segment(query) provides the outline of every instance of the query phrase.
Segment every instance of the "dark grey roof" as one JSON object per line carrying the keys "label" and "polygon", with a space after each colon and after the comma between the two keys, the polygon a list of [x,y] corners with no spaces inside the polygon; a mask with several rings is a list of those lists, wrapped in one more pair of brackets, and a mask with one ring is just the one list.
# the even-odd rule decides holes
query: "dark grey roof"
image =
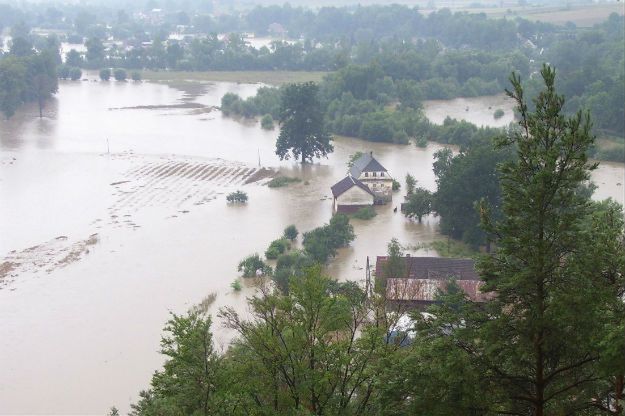
{"label": "dark grey roof", "polygon": [[373,192],[367,186],[357,179],[353,177],[348,175],[340,181],[335,184],[331,188],[334,198],[336,198],[354,186],[357,186],[364,190],[368,193],[374,196]]}
{"label": "dark grey roof", "polygon": [[[433,257],[405,257],[406,262],[407,276],[400,276],[412,279],[447,279],[452,277],[456,280],[479,280],[479,277],[474,268],[474,260],[470,259],[457,259]],[[376,263],[376,275],[381,276],[383,264],[387,262],[387,257],[378,255]]]}
{"label": "dark grey roof", "polygon": [[362,172],[382,171],[386,172],[387,170],[373,157],[371,153],[365,153],[359,158],[354,162],[349,172],[352,177],[359,178]]}

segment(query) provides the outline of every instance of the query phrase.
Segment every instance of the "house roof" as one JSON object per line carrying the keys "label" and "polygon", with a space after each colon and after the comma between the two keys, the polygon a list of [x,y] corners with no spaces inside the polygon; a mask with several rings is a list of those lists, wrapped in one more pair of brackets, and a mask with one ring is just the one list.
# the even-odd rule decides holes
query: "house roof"
{"label": "house roof", "polygon": [[349,175],[331,187],[332,193],[335,199],[336,198],[354,186],[357,186],[365,191],[370,195],[375,196],[368,186],[367,186],[357,179]]}
{"label": "house roof", "polygon": [[[457,280],[480,280],[480,279],[474,268],[474,261],[470,259],[458,259],[434,257],[419,257],[405,256],[407,276],[394,276],[392,277],[416,279],[446,279],[451,277]],[[376,262],[376,275],[381,276],[383,272],[383,265],[387,260],[387,256],[378,256]]]}
{"label": "house roof", "polygon": [[[406,275],[386,279],[386,297],[390,300],[401,301],[434,302],[436,294],[439,290],[445,291],[450,281],[454,279],[458,285],[468,296],[473,301],[482,302],[489,298],[491,294],[480,292],[483,284],[474,268],[474,261],[470,259],[457,259],[430,257],[412,257],[408,256],[404,258],[406,266]],[[376,276],[381,278],[384,274],[384,265],[389,257],[383,256],[378,256],[376,262]]]}
{"label": "house roof", "polygon": [[387,172],[387,171],[372,155],[372,153],[364,153],[361,157],[354,161],[353,165],[350,169],[349,174],[357,179],[364,172],[371,172],[375,171],[380,172],[380,171]]}

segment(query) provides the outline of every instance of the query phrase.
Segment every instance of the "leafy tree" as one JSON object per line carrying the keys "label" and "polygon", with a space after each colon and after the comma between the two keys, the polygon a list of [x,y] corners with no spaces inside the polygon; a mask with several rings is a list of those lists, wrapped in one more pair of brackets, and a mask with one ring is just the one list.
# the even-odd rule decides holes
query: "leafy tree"
{"label": "leafy tree", "polygon": [[288,294],[291,281],[302,277],[307,269],[315,265],[314,261],[305,251],[295,250],[288,253],[280,255],[277,260],[276,268],[272,276],[272,278],[277,288],[285,294]]}
{"label": "leafy tree", "polygon": [[99,76],[102,81],[109,81],[111,76],[111,70],[108,68],[104,68],[99,71]]}
{"label": "leafy tree", "polygon": [[58,91],[58,79],[56,71],[56,65],[53,54],[47,51],[41,53],[32,57],[31,62],[30,69],[33,73],[32,84],[34,88],[34,93],[38,104],[40,119],[42,116],[42,112],[45,101]]}
{"label": "leafy tree", "polygon": [[73,67],[75,68],[69,68],[69,76],[71,80],[76,81],[76,80],[80,80],[82,76],[82,72],[80,68]]}
{"label": "leafy tree", "polygon": [[141,81],[141,73],[137,71],[133,71],[131,74],[131,79],[136,82],[137,81]]}
{"label": "leafy tree", "polygon": [[[387,259],[383,269],[383,276],[380,276],[383,280],[384,283],[388,278],[402,278],[406,276],[406,262],[402,248],[402,247],[396,238],[394,238],[387,244]],[[382,286],[385,287],[385,282]]]}
{"label": "leafy tree", "polygon": [[94,68],[100,67],[104,64],[105,56],[105,49],[103,44],[101,40],[97,37],[93,37],[84,42],[87,49],[86,56],[86,60],[89,65],[89,67]]}
{"label": "leafy tree", "polygon": [[247,257],[240,262],[238,266],[238,271],[243,273],[243,277],[255,277],[259,275],[270,275],[272,272],[272,268],[263,262],[258,254],[254,254]]}
{"label": "leafy tree", "polygon": [[296,239],[299,233],[295,225],[290,225],[285,228],[285,229],[283,233],[284,238],[289,239],[287,240],[293,241]]}
{"label": "leafy tree", "polygon": [[432,212],[433,198],[433,194],[426,189],[418,187],[410,195],[409,193],[407,201],[404,206],[404,213],[407,218],[417,218],[420,224],[422,221],[422,217],[431,213]]}
{"label": "leafy tree", "polygon": [[22,102],[22,97],[23,91],[27,88],[26,71],[26,66],[23,60],[10,56],[0,60],[0,109],[7,118],[12,116]]}
{"label": "leafy tree", "polygon": [[409,195],[413,193],[417,182],[415,178],[411,174],[407,174],[405,179],[407,195]]}
{"label": "leafy tree", "polygon": [[66,58],[65,63],[70,67],[80,67],[84,64],[84,60],[81,54],[74,49],[72,49],[66,54]]}
{"label": "leafy tree", "polygon": [[288,159],[292,153],[294,158],[301,158],[302,163],[317,157],[325,156],[332,151],[331,136],[327,133],[324,123],[324,112],[318,97],[318,87],[315,83],[309,82],[308,83],[290,84],[283,90],[279,118],[281,129],[276,145],[276,154],[282,159]]}
{"label": "leafy tree", "polygon": [[219,364],[219,358],[215,352],[213,346],[212,335],[210,331],[211,319],[196,311],[191,311],[184,315],[177,315],[173,313],[164,330],[166,334],[161,338],[161,352],[167,359],[162,370],[155,373],[152,378],[152,389],[141,393],[139,402],[132,406],[132,415],[150,416],[164,414],[211,415],[218,406],[213,400],[213,396],[217,387],[217,368]]}
{"label": "leafy tree", "polygon": [[127,73],[124,69],[118,68],[113,71],[113,74],[116,81],[125,81],[127,77]]}
{"label": "leafy tree", "polygon": [[282,254],[290,248],[290,242],[286,239],[282,238],[277,240],[272,241],[265,253],[265,257],[268,259],[277,259],[280,254]]}
{"label": "leafy tree", "polygon": [[261,127],[266,130],[271,130],[274,128],[274,124],[273,117],[269,114],[265,114],[261,119]]}
{"label": "leafy tree", "polygon": [[349,218],[343,214],[338,214],[333,216],[329,223],[323,226],[308,232],[304,233],[303,244],[307,254],[318,263],[323,264],[327,262],[329,258],[335,256],[338,248],[346,246],[355,238],[353,227],[349,222]]}
{"label": "leafy tree", "polygon": [[587,408],[596,398],[598,348],[601,331],[597,323],[604,319],[605,298],[602,290],[592,282],[605,267],[599,260],[584,262],[585,243],[593,244],[598,241],[584,241],[581,227],[590,210],[588,196],[577,191],[597,165],[589,163],[587,153],[594,139],[590,132],[590,117],[580,112],[569,119],[562,114],[564,99],[555,91],[555,71],[545,65],[541,72],[545,87],[534,100],[535,111],[530,113],[518,76],[512,75],[513,90],[507,93],[517,102],[521,129],[498,141],[501,146],[516,146],[518,161],[504,163],[502,167],[502,210],[505,217],[496,223],[489,214],[487,205],[483,203],[481,209],[484,226],[496,238],[497,251],[480,262],[479,268],[486,282],[485,290],[495,293],[494,298],[486,304],[485,313],[489,315],[477,332],[481,346],[473,346],[506,399],[499,410],[506,413],[535,415],[575,413]]}

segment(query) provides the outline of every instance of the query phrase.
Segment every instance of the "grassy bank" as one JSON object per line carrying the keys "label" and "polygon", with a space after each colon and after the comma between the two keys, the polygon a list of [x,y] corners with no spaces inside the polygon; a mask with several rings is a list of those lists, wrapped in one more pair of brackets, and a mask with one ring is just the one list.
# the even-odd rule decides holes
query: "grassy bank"
{"label": "grassy bank", "polygon": [[429,244],[429,248],[435,250],[440,257],[457,258],[474,258],[479,252],[471,248],[471,247],[460,241],[452,239],[448,240],[440,240],[434,241]]}
{"label": "grassy bank", "polygon": [[145,71],[141,74],[144,80],[155,82],[172,83],[199,82],[225,82],[248,83],[263,83],[273,85],[281,85],[286,83],[303,82],[311,81],[320,82],[327,72],[295,71],[214,71],[198,72],[176,71]]}

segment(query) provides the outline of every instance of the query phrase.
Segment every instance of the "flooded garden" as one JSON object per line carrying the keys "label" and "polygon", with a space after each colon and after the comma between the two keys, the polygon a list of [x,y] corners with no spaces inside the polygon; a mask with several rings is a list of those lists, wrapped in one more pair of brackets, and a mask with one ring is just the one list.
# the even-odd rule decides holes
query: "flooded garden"
{"label": "flooded garden", "polygon": [[[280,161],[274,152],[278,130],[262,130],[257,123],[224,117],[217,107],[226,91],[247,97],[255,94],[258,84],[190,83],[176,86],[144,82],[98,82],[95,74],[87,73],[83,82],[61,82],[59,93],[47,104],[40,120],[35,106],[26,107],[11,119],[0,121],[0,315],[4,317],[0,332],[0,413],[104,413],[112,404],[126,412],[141,388],[145,388],[153,371],[163,363],[157,349],[162,328],[170,312],[180,313],[214,294],[211,313],[228,304],[245,313],[246,299],[254,293],[253,282],[241,279],[244,289],[237,293],[229,286],[238,277],[237,264],[246,255],[263,252],[288,224],[295,224],[300,231],[307,231],[329,221],[333,212],[330,186],[346,175],[349,156],[358,151],[371,151],[400,183],[408,172],[417,177],[418,185],[434,191],[433,154],[443,146],[431,143],[425,148],[369,142],[337,136],[331,156],[304,167],[293,161]],[[366,258],[384,254],[391,237],[416,249],[442,237],[437,232],[437,219],[430,215],[420,224],[393,211],[403,199],[399,191],[391,204],[377,207],[377,216],[367,221],[353,219],[356,240],[330,263],[328,273],[339,279],[364,280]],[[437,124],[449,116],[491,126],[506,125],[514,119],[510,103],[502,97],[425,102],[426,115]],[[623,204],[623,164],[602,163],[592,177],[598,186],[596,198],[612,197]],[[218,349],[225,350],[232,335],[215,319],[213,329]],[[269,178],[278,174],[302,180],[277,190],[265,186]],[[235,206],[226,203],[226,194],[243,189],[250,196],[247,205]],[[495,120],[493,112],[501,107],[505,115]],[[420,248],[418,253],[435,256],[435,252]]]}

